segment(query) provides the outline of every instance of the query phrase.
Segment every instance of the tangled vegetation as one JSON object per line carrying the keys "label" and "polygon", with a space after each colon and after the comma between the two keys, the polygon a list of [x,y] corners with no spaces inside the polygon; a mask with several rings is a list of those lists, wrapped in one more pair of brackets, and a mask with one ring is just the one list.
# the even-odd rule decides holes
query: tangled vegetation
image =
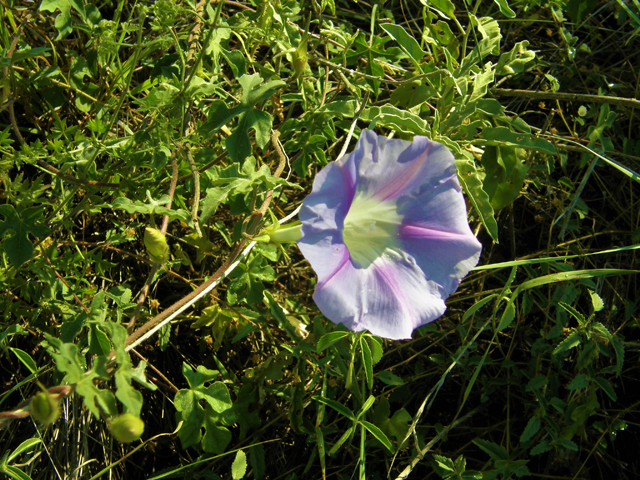
{"label": "tangled vegetation", "polygon": [[[638,478],[640,428],[637,254],[640,237],[640,5],[639,1],[555,0],[249,0],[245,1],[145,0],[44,0],[40,1],[0,1],[0,181],[0,372],[0,471],[13,479],[349,479]],[[323,317],[311,298],[317,277],[295,245],[259,242],[261,228],[295,215],[320,169],[353,147],[363,128],[407,141],[420,134],[443,144],[453,151],[472,229],[484,246],[479,266],[464,279],[442,318],[415,331],[411,341],[387,341],[365,332],[353,333]]]}

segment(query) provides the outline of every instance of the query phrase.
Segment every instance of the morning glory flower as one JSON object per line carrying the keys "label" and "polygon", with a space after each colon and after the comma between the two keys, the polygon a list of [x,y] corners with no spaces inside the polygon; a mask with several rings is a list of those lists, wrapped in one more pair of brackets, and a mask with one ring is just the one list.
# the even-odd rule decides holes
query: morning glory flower
{"label": "morning glory flower", "polygon": [[412,142],[378,136],[374,131],[364,130],[354,151],[327,165],[315,178],[312,192],[303,202],[299,217],[302,224],[298,246],[319,277],[313,298],[322,313],[329,319],[354,331],[369,330],[372,334],[389,339],[408,339],[415,328],[437,319],[445,313],[445,299],[456,290],[461,280],[478,262],[481,246],[470,229],[453,156],[445,146],[417,135]]}

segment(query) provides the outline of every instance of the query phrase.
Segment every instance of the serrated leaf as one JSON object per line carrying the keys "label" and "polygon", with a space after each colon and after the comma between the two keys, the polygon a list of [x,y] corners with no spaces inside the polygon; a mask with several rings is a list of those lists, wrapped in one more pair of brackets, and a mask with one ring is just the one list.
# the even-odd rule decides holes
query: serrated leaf
{"label": "serrated leaf", "polygon": [[604,303],[600,296],[595,292],[589,289],[589,293],[591,298],[592,304],[595,313],[596,312],[601,311],[604,307]]}
{"label": "serrated leaf", "polygon": [[540,420],[537,416],[533,416],[528,422],[520,438],[520,443],[524,443],[528,441],[540,430],[541,424]]}
{"label": "serrated leaf", "polygon": [[558,305],[566,311],[572,316],[582,325],[585,323],[585,317],[575,309],[571,306],[567,304],[564,302],[559,302]]}
{"label": "serrated leaf", "polygon": [[544,440],[531,449],[530,453],[532,456],[539,455],[548,451],[552,449],[552,447],[549,443],[548,440]]}
{"label": "serrated leaf", "polygon": [[594,380],[607,395],[612,401],[616,402],[617,400],[617,396],[613,388],[609,382],[605,379],[601,377],[596,377]]}
{"label": "serrated leaf", "polygon": [[570,383],[567,387],[568,390],[584,389],[588,387],[589,383],[589,379],[588,379],[587,375],[581,374],[582,375],[577,375]]}
{"label": "serrated leaf", "polygon": [[36,237],[42,237],[49,229],[43,225],[37,225],[36,222],[41,218],[44,207],[31,207],[23,210],[18,214],[12,204],[2,204],[0,207],[0,214],[4,216],[4,221],[0,222],[0,237],[2,237],[10,230],[14,232],[14,235],[4,241],[4,250],[7,254],[11,263],[17,268],[30,259],[34,248],[28,237],[29,231]]}
{"label": "serrated leaf", "polygon": [[494,460],[509,460],[509,455],[505,449],[496,443],[477,438],[472,442],[486,453]]}
{"label": "serrated leaf", "polygon": [[574,331],[569,334],[569,336],[564,340],[554,349],[553,354],[558,355],[566,352],[573,348],[577,347],[582,341],[582,336],[576,331]]}
{"label": "serrated leaf", "polygon": [[243,478],[245,474],[247,469],[247,465],[246,454],[240,449],[236,454],[236,456],[232,465],[232,476],[233,480],[239,480]]}

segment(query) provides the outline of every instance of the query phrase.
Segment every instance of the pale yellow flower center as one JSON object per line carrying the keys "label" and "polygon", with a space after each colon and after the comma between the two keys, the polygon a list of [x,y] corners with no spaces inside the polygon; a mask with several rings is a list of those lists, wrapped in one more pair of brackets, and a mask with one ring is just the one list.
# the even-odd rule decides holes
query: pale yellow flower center
{"label": "pale yellow flower center", "polygon": [[403,217],[398,214],[396,203],[392,201],[383,201],[361,194],[356,194],[349,211],[344,220],[343,239],[353,261],[360,267],[365,268],[387,251],[397,246],[398,229]]}

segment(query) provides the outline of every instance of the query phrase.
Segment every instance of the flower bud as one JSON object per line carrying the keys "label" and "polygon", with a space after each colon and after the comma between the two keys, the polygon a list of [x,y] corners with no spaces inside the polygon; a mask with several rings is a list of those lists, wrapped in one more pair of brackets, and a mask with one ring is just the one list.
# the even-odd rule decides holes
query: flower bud
{"label": "flower bud", "polygon": [[298,77],[302,75],[305,71],[307,64],[307,44],[306,40],[301,42],[295,51],[292,55],[292,65],[296,76]]}
{"label": "flower bud", "polygon": [[146,227],[144,237],[144,244],[152,260],[162,263],[165,263],[169,258],[169,248],[164,234],[162,234],[159,230],[150,227]]}
{"label": "flower bud", "polygon": [[144,421],[130,413],[125,413],[113,419],[109,425],[109,429],[114,438],[115,438],[122,443],[130,443],[139,439],[144,431]]}
{"label": "flower bud", "polygon": [[60,413],[58,404],[58,400],[44,390],[31,398],[30,406],[31,416],[42,425],[48,425],[54,423],[57,419]]}

